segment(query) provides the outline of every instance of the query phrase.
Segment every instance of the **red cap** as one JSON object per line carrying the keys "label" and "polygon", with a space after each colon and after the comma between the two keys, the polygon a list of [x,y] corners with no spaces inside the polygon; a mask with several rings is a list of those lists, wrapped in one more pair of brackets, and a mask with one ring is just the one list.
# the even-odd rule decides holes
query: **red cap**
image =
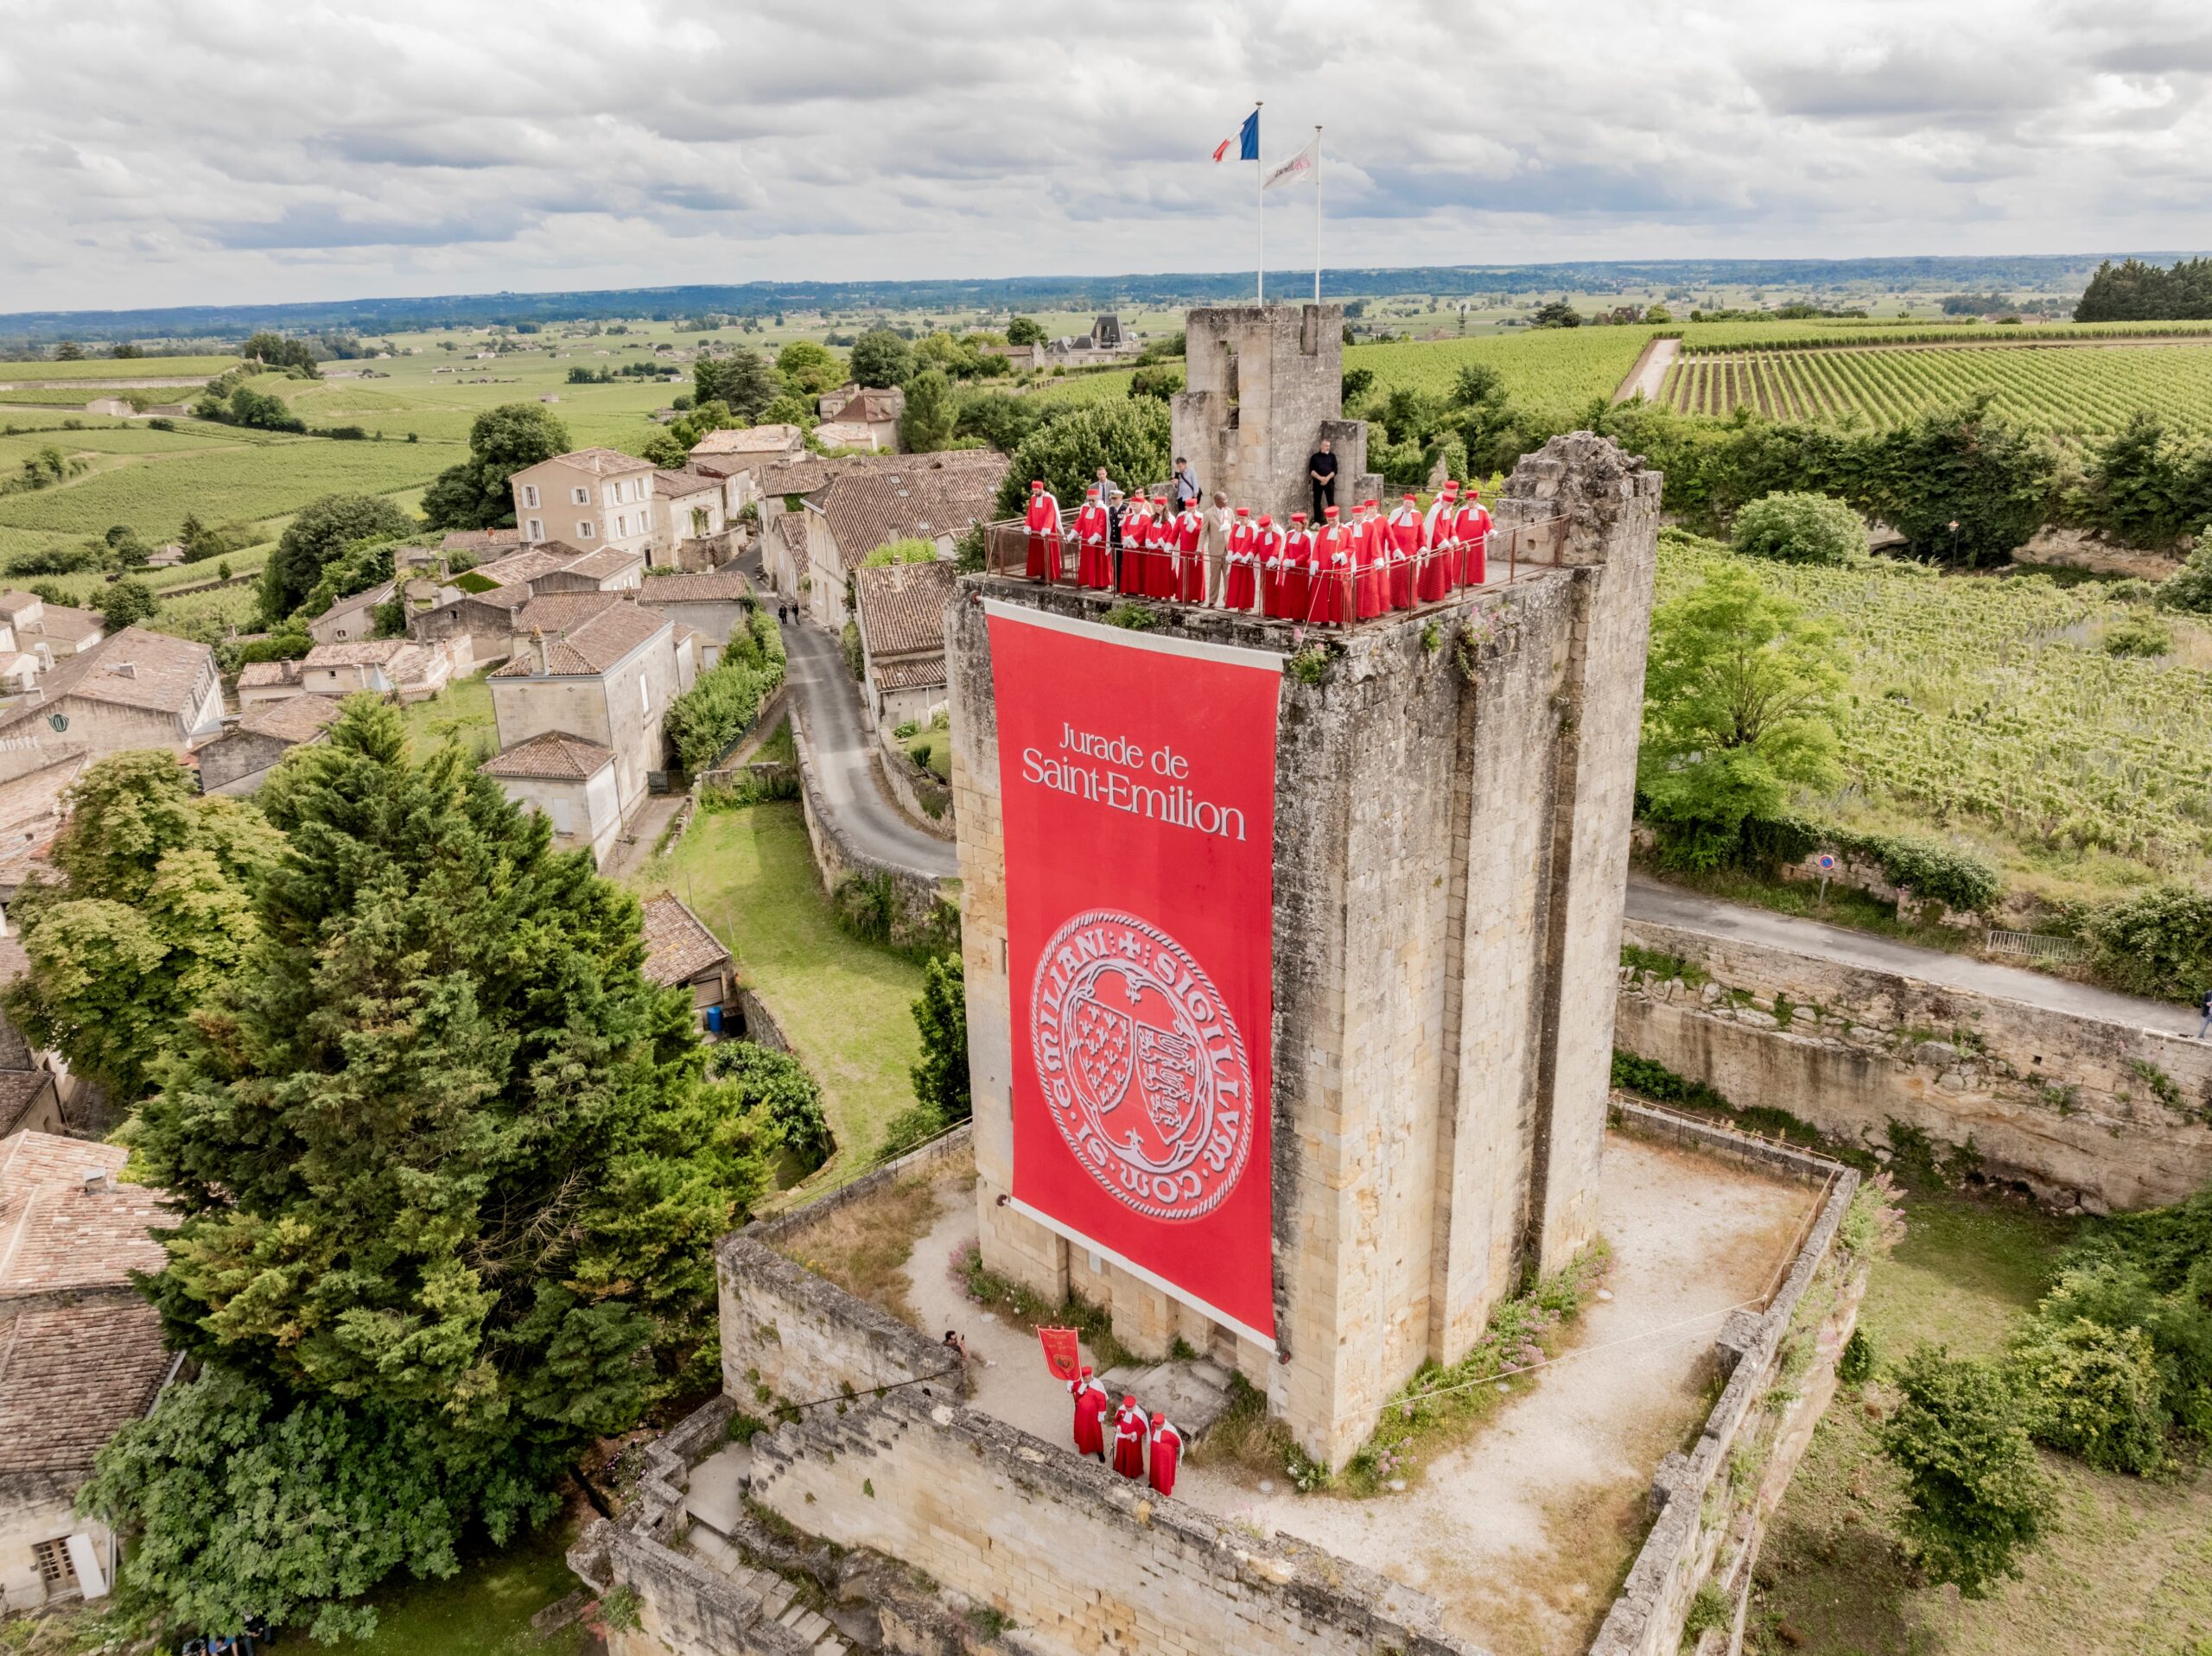
{"label": "red cap", "polygon": [[1339,516],[1339,509],[1333,504],[1325,509],[1325,517],[1333,520]]}
{"label": "red cap", "polygon": [[1478,486],[1471,480],[1466,485],[1466,492],[1470,496],[1479,497],[1481,492]]}
{"label": "red cap", "polygon": [[1163,1412],[1154,1411],[1151,1416],[1151,1423],[1154,1426],[1157,1427],[1165,1425],[1166,1418]]}
{"label": "red cap", "polygon": [[1236,509],[1236,515],[1239,517],[1247,517],[1250,515],[1250,509],[1241,507]]}
{"label": "red cap", "polygon": [[1458,483],[1454,480],[1447,479],[1442,485],[1441,493],[1447,496],[1456,493],[1459,486]]}
{"label": "red cap", "polygon": [[1417,499],[1417,492],[1409,491],[1404,493],[1402,497],[1403,500],[1412,502]]}
{"label": "red cap", "polygon": [[1033,490],[1040,490],[1045,486],[1042,479],[1033,479],[1032,485]]}
{"label": "red cap", "polygon": [[1257,520],[1259,527],[1272,527],[1271,515],[1262,514]]}
{"label": "red cap", "polygon": [[1291,521],[1297,523],[1304,523],[1307,521],[1307,514],[1302,511],[1294,511],[1291,516]]}
{"label": "red cap", "polygon": [[1122,1403],[1123,1407],[1136,1407],[1136,1400],[1133,1394],[1125,1394]]}
{"label": "red cap", "polygon": [[1097,496],[1100,492],[1099,485],[1093,484],[1087,488],[1086,494],[1092,497]]}

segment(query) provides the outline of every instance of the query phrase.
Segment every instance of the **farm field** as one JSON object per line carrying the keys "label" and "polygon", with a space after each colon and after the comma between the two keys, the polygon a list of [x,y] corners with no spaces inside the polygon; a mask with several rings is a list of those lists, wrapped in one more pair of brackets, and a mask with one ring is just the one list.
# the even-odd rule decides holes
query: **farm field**
{"label": "farm field", "polygon": [[2051,898],[2101,897],[2161,874],[2202,882],[2212,872],[2212,638],[2185,624],[2177,627],[2177,654],[2156,660],[2107,656],[2099,640],[2127,608],[2090,582],[2065,590],[2042,578],[1936,575],[1917,567],[1878,561],[1850,569],[1738,559],[1719,545],[1669,530],[1661,538],[1657,598],[1664,603],[1722,565],[1750,568],[1768,589],[1790,596],[1835,629],[1848,666],[1850,703],[1838,726],[1847,784],[1834,796],[1808,803],[1815,814],[1872,828],[1921,828],[1974,842],[2005,868],[2009,884]]}
{"label": "farm field", "polygon": [[1669,371],[1659,400],[1681,413],[1726,416],[1742,405],[1784,420],[1836,419],[1857,414],[1878,427],[1895,424],[1986,389],[1994,390],[1997,410],[2026,425],[2065,436],[2089,436],[2116,432],[2138,409],[2153,409],[2172,429],[2212,431],[2212,333],[2158,343],[2017,343],[1697,352],[1680,359]]}
{"label": "farm field", "polygon": [[116,360],[104,357],[76,361],[40,360],[0,361],[0,384],[22,385],[34,381],[114,383],[130,379],[188,377],[213,378],[238,365],[241,358],[232,353],[194,356],[149,357]]}

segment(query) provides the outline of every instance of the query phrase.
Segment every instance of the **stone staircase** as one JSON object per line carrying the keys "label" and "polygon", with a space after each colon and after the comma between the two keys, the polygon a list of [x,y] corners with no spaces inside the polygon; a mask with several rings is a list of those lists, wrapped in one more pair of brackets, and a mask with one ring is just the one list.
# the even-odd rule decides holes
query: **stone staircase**
{"label": "stone staircase", "polygon": [[851,1647],[829,1620],[798,1600],[797,1585],[778,1574],[747,1564],[735,1547],[703,1523],[694,1523],[686,1539],[694,1553],[737,1585],[757,1596],[762,1604],[762,1619],[787,1629],[804,1643],[811,1656],[848,1656]]}

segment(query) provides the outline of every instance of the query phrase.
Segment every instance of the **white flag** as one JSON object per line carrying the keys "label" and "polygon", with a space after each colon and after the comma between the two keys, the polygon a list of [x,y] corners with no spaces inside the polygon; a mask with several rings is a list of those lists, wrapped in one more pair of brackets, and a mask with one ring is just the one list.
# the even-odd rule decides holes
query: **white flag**
{"label": "white flag", "polygon": [[1319,159],[1319,136],[1317,132],[1316,137],[1306,146],[1268,173],[1262,182],[1262,189],[1269,189],[1283,184],[1306,181],[1317,175]]}

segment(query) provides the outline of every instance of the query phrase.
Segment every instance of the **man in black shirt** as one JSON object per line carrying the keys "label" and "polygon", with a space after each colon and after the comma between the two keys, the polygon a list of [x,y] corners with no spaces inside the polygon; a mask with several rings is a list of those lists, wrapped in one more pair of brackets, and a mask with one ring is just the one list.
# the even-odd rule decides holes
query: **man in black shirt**
{"label": "man in black shirt", "polygon": [[1334,487],[1338,466],[1330,440],[1325,437],[1320,441],[1319,450],[1309,458],[1309,473],[1312,486],[1312,504],[1311,521],[1318,524],[1322,519],[1325,508],[1335,505]]}

